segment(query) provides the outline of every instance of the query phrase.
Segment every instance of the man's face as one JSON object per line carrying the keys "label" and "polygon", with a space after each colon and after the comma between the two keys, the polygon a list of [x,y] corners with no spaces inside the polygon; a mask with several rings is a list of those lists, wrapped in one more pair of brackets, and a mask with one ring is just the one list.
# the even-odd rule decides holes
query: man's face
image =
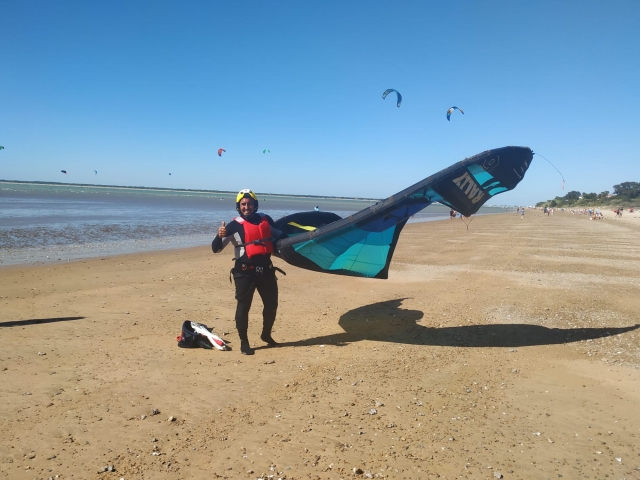
{"label": "man's face", "polygon": [[255,203],[253,199],[249,198],[243,198],[240,202],[240,211],[242,215],[247,217],[252,215],[255,211]]}

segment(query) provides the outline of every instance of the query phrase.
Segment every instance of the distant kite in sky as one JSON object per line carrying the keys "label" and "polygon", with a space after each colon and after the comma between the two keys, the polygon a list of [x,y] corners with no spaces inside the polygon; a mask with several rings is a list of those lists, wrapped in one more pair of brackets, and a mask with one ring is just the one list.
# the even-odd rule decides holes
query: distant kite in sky
{"label": "distant kite in sky", "polygon": [[0,146],[0,150],[3,150],[5,147],[4,146]]}
{"label": "distant kite in sky", "polygon": [[67,171],[65,170],[61,170],[62,173],[67,174]]}
{"label": "distant kite in sky", "polygon": [[97,173],[97,170],[94,170],[94,174],[97,175],[98,171]]}
{"label": "distant kite in sky", "polygon": [[455,109],[459,110],[463,115],[464,113],[464,111],[460,108],[456,106],[453,106],[447,110],[447,120],[450,121],[450,117],[452,113]]}
{"label": "distant kite in sky", "polygon": [[170,176],[173,174],[169,173]]}
{"label": "distant kite in sky", "polygon": [[385,99],[389,93],[394,92],[397,94],[397,107],[400,107],[402,101],[402,97],[400,93],[397,90],[393,89],[388,89],[386,90],[385,90],[382,96],[382,99]]}
{"label": "distant kite in sky", "polygon": [[220,157],[222,156],[222,152],[225,152],[226,154],[226,150],[222,148],[219,148],[217,152]]}
{"label": "distant kite in sky", "polygon": [[270,150],[268,149],[263,149],[262,153],[264,154],[266,153],[270,153]]}

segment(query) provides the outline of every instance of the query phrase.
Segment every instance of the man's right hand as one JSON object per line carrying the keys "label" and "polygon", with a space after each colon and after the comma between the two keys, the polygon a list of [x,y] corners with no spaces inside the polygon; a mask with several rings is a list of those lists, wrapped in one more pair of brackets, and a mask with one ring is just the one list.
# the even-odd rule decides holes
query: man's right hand
{"label": "man's right hand", "polygon": [[224,221],[223,221],[221,226],[219,227],[218,231],[218,235],[221,239],[222,238],[226,237],[226,225]]}

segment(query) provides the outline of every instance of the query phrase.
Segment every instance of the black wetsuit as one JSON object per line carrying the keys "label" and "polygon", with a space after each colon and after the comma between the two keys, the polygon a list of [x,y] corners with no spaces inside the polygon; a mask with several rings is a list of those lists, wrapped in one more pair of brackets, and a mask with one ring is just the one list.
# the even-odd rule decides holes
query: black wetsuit
{"label": "black wetsuit", "polygon": [[[235,285],[235,297],[237,301],[237,306],[235,318],[237,330],[241,341],[248,342],[248,317],[256,288],[263,302],[263,329],[261,337],[270,338],[271,332],[276,316],[278,304],[278,285],[270,254],[247,256],[246,249],[242,246],[245,242],[244,227],[234,220],[226,226],[226,237],[222,238],[216,235],[212,243],[212,249],[214,253],[218,253],[231,243],[235,249],[235,264],[232,272]],[[281,238],[285,236],[275,229],[273,220],[266,214],[265,217],[271,227],[272,238]],[[263,219],[257,212],[250,217],[244,220],[257,226]]]}

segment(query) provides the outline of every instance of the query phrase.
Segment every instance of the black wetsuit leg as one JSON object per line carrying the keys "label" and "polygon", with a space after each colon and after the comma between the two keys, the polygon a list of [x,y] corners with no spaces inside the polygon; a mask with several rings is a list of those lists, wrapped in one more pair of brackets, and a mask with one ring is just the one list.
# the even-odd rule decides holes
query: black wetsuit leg
{"label": "black wetsuit leg", "polygon": [[263,274],[258,276],[256,280],[256,287],[264,305],[263,312],[263,326],[262,337],[270,337],[271,333],[276,317],[278,305],[278,287],[277,280],[274,273],[266,272]]}
{"label": "black wetsuit leg", "polygon": [[237,303],[236,313],[235,318],[237,331],[241,340],[248,341],[248,329],[249,313],[252,303],[254,293],[256,289],[256,282],[253,275],[234,275],[234,279],[236,291],[235,296]]}

